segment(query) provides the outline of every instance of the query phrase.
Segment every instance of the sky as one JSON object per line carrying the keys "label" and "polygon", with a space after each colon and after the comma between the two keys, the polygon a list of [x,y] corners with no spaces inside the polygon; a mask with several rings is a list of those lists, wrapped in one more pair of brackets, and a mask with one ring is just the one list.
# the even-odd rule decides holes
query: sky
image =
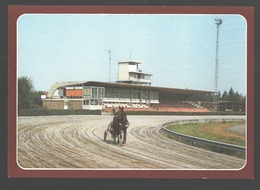
{"label": "sky", "polygon": [[[224,20],[219,29],[218,57],[219,61],[218,80],[218,89],[222,94],[226,89],[227,93],[231,87],[236,92],[246,95],[246,20],[240,15],[229,15],[157,14],[35,14],[23,14],[17,21],[17,37],[18,45],[17,49],[18,77],[26,76],[32,78],[35,90],[48,91],[55,82],[86,81],[115,82],[118,78],[118,60],[136,60],[144,63],[138,66],[142,71],[152,73],[152,86],[186,89],[214,91],[214,77],[215,69],[217,28],[215,22],[215,18]],[[109,50],[111,50],[111,71],[109,76]]]}

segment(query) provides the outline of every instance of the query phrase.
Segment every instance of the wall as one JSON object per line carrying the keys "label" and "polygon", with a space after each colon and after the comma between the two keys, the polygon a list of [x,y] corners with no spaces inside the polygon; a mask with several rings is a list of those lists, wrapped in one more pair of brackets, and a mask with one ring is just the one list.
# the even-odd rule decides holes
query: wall
{"label": "wall", "polygon": [[43,100],[43,107],[45,107],[49,109],[64,109],[64,100]]}
{"label": "wall", "polygon": [[69,100],[68,104],[68,106],[69,104],[68,109],[82,109],[82,103],[83,105],[82,100]]}
{"label": "wall", "polygon": [[102,110],[102,105],[83,105],[83,109],[94,110]]}
{"label": "wall", "polygon": [[[43,107],[45,107],[49,109],[64,109],[64,100],[55,100],[51,99],[53,100],[43,100]],[[82,109],[82,100],[69,100],[68,103],[68,109]]]}
{"label": "wall", "polygon": [[129,80],[128,65],[129,67],[128,63],[120,63],[118,66],[118,80],[121,81],[127,81]]}

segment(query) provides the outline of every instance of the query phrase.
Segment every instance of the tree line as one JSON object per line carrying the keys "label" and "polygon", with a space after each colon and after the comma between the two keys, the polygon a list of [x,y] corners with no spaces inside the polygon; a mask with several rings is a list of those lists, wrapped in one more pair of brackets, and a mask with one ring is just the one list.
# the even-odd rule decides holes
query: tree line
{"label": "tree line", "polygon": [[245,102],[246,98],[247,97],[242,94],[243,93],[238,94],[240,93],[234,91],[232,87],[231,87],[229,91],[227,92],[228,91],[224,91],[222,95],[219,90],[218,95],[218,101],[230,101]]}

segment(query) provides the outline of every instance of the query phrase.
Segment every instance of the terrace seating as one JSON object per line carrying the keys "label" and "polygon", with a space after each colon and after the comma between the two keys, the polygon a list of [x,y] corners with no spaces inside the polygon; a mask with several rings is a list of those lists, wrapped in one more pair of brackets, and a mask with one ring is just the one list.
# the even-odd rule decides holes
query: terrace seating
{"label": "terrace seating", "polygon": [[199,105],[192,102],[185,102],[167,103],[163,103],[161,102],[155,106],[155,108],[148,107],[147,105],[133,104],[130,106],[126,104],[106,104],[104,106],[104,111],[107,112],[111,112],[112,108],[112,105],[117,109],[120,106],[124,106],[124,110],[128,112],[135,111],[153,111],[151,112],[157,111],[161,111],[180,112],[209,112],[209,110]]}
{"label": "terrace seating", "polygon": [[192,105],[180,102],[176,103],[159,103],[158,108],[193,108],[193,106]]}
{"label": "terrace seating", "polygon": [[190,103],[186,102],[180,102],[176,103],[161,103],[158,105],[158,109],[159,111],[163,111],[180,112],[209,112],[209,110],[197,104],[195,104],[191,102]]}
{"label": "terrace seating", "polygon": [[191,101],[186,101],[186,103],[193,106],[197,108],[202,108],[204,107]]}

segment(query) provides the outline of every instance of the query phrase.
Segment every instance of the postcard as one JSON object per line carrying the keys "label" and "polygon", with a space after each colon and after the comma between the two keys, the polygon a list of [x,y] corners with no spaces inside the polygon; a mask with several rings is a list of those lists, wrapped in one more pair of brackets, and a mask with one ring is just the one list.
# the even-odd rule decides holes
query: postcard
{"label": "postcard", "polygon": [[165,178],[228,179],[254,179],[254,7],[213,7],[134,6],[9,6],[8,35],[8,80],[8,178]]}

